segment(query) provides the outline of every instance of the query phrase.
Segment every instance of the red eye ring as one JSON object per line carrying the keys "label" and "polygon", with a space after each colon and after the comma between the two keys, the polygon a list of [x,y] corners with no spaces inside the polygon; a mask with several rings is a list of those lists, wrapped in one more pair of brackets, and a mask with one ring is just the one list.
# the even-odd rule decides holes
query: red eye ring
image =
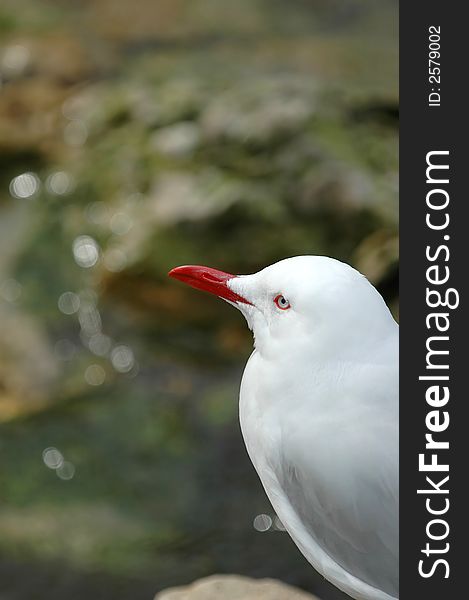
{"label": "red eye ring", "polygon": [[278,294],[274,299],[274,302],[277,307],[281,310],[286,310],[290,308],[291,307],[290,303],[282,294]]}

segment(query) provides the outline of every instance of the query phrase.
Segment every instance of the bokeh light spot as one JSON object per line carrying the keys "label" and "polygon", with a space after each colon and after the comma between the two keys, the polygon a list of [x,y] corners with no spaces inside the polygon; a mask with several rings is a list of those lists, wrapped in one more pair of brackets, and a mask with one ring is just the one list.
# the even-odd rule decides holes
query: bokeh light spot
{"label": "bokeh light spot", "polygon": [[253,523],[253,528],[260,532],[265,532],[269,530],[272,526],[273,521],[269,515],[265,514],[259,514],[254,518]]}
{"label": "bokeh light spot", "polygon": [[67,291],[62,294],[61,295],[58,300],[58,307],[61,312],[67,315],[71,315],[79,311],[80,305],[80,299],[78,295],[72,292]]}
{"label": "bokeh light spot", "polygon": [[20,297],[22,293],[22,287],[20,283],[12,278],[10,278],[3,281],[0,285],[0,296],[8,302],[13,303],[17,301]]}
{"label": "bokeh light spot", "polygon": [[15,177],[11,180],[9,188],[11,195],[16,198],[23,199],[29,198],[35,195],[39,189],[40,185],[40,181],[37,175],[31,172],[26,172]]}
{"label": "bokeh light spot", "polygon": [[85,217],[87,220],[89,222],[96,225],[104,225],[109,218],[109,209],[103,201],[97,201],[91,203],[86,206],[85,211]]}
{"label": "bokeh light spot", "polygon": [[68,461],[64,461],[56,470],[57,475],[60,479],[65,480],[71,480],[74,476],[76,471],[75,467],[72,463]]}
{"label": "bokeh light spot", "polygon": [[51,469],[58,469],[64,463],[64,458],[61,452],[57,448],[53,447],[48,447],[43,451],[42,456],[43,461],[46,466]]}
{"label": "bokeh light spot", "polygon": [[84,376],[87,383],[94,386],[98,386],[104,383],[106,375],[104,368],[97,364],[93,364],[88,366],[85,372]]}
{"label": "bokeh light spot", "polygon": [[116,212],[112,217],[110,223],[110,228],[112,232],[116,235],[124,235],[129,232],[133,224],[131,218],[126,214],[122,212]]}
{"label": "bokeh light spot", "polygon": [[101,331],[102,322],[100,314],[94,304],[90,303],[87,303],[82,305],[78,314],[78,319],[82,330],[82,334],[86,337],[83,341],[87,344],[86,338],[90,338]]}
{"label": "bokeh light spot", "polygon": [[111,248],[104,253],[103,260],[105,267],[111,272],[118,273],[125,269],[127,265],[127,257],[125,253],[121,250],[117,248]]}
{"label": "bokeh light spot", "polygon": [[134,356],[132,350],[128,346],[124,345],[119,345],[114,348],[111,353],[111,361],[113,366],[115,370],[122,373],[126,373],[130,371],[134,365],[135,361]]}
{"label": "bokeh light spot", "polygon": [[109,353],[112,343],[111,339],[107,336],[101,333],[96,333],[89,338],[88,345],[89,349],[95,354],[99,356],[105,356]]}
{"label": "bokeh light spot", "polygon": [[54,194],[59,195],[65,195],[69,193],[73,190],[74,184],[72,177],[64,171],[58,171],[48,176],[46,183],[46,187],[48,191]]}
{"label": "bokeh light spot", "polygon": [[97,263],[99,256],[99,248],[97,242],[92,237],[85,235],[77,237],[73,243],[73,253],[76,263],[80,266],[86,268],[92,267]]}
{"label": "bokeh light spot", "polygon": [[274,528],[278,531],[286,532],[286,529],[282,522],[277,515],[274,520]]}

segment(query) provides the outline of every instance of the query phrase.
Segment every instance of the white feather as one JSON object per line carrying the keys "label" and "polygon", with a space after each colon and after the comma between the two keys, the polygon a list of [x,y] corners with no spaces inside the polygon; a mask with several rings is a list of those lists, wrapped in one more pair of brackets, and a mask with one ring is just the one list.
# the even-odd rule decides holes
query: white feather
{"label": "white feather", "polygon": [[[326,578],[357,600],[395,600],[398,596],[398,328],[380,295],[364,277],[347,265],[324,257],[298,257],[282,261],[254,275],[235,278],[228,283],[232,289],[251,301],[252,305],[236,303],[255,333],[256,347],[246,366],[240,391],[240,422],[247,449],[273,507],[289,533],[308,561]],[[271,301],[277,292],[286,295],[292,306],[288,311],[279,311]]]}

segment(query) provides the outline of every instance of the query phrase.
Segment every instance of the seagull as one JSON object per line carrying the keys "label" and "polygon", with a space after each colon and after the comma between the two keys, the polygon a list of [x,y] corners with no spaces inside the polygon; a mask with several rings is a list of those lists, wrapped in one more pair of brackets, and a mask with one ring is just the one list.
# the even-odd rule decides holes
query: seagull
{"label": "seagull", "polygon": [[240,310],[254,334],[254,350],[247,363],[241,382],[239,405],[241,430],[249,456],[277,515],[303,555],[320,574],[355,600],[398,600],[398,483],[398,326],[380,294],[362,274],[347,264],[325,256],[298,256],[284,259],[252,275],[234,275],[208,267],[191,265],[173,268],[168,276],[220,297]]}

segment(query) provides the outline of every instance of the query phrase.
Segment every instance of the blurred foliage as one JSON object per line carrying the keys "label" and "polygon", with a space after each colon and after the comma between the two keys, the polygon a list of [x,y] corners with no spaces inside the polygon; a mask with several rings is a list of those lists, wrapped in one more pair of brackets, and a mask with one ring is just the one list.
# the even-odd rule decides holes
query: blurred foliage
{"label": "blurred foliage", "polygon": [[[340,597],[314,574],[282,532],[257,533],[251,525],[255,514],[272,511],[244,451],[237,423],[236,388],[252,342],[240,315],[222,303],[167,280],[166,272],[177,264],[200,263],[239,273],[253,272],[283,257],[299,254],[328,254],[352,263],[368,275],[397,313],[397,3],[392,0],[245,0],[229,4],[207,0],[79,0],[4,0],[0,7],[0,421],[0,580],[12,598],[33,597],[21,578],[26,570],[38,597],[144,598],[161,588],[217,571],[276,576],[311,589],[325,600]],[[74,473],[47,468],[41,456],[47,447],[57,447]]]}

